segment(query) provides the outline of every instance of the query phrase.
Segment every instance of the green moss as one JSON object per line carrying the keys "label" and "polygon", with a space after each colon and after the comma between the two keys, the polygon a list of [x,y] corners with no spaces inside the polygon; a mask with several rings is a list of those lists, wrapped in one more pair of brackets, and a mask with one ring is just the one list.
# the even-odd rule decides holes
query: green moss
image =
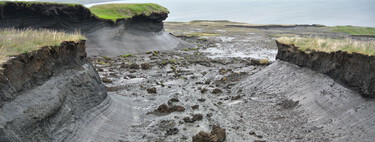
{"label": "green moss", "polygon": [[354,35],[375,35],[375,28],[368,27],[364,27],[348,26],[334,26],[336,27],[331,27],[332,31],[336,32],[340,32],[347,33]]}
{"label": "green moss", "polygon": [[106,56],[102,56],[103,59],[107,60],[111,60],[112,59]]}
{"label": "green moss", "polygon": [[121,55],[121,57],[125,58],[133,56],[130,54],[124,54],[126,55]]}
{"label": "green moss", "polygon": [[46,2],[30,1],[1,1],[0,4],[0,6],[5,5],[9,3],[14,3],[18,5],[25,5],[26,7],[30,7],[37,4],[40,5],[40,4],[44,5],[47,4],[52,5],[50,4],[59,5],[67,5],[73,7],[78,6],[82,6],[82,7],[84,6],[80,4],[68,3],[58,3]]}
{"label": "green moss", "polygon": [[109,19],[115,21],[118,19],[126,19],[131,18],[135,16],[142,15],[149,16],[154,13],[169,13],[168,9],[159,5],[151,3],[145,3],[143,4],[112,4],[96,5],[89,8],[91,12],[98,16],[100,18],[105,19]]}
{"label": "green moss", "polygon": [[183,51],[187,51],[198,50],[200,48],[190,48],[186,49],[180,49]]}

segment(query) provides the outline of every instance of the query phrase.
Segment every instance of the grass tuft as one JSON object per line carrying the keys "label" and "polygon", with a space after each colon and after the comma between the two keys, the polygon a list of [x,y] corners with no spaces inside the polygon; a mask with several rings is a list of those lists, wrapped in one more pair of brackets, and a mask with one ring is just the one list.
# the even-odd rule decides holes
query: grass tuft
{"label": "grass tuft", "polygon": [[146,3],[142,4],[110,4],[96,5],[89,8],[93,14],[97,15],[99,18],[112,20],[115,21],[118,19],[126,19],[131,18],[135,16],[142,15],[149,16],[154,13],[169,13],[168,9],[159,5],[151,3]]}
{"label": "grass tuft", "polygon": [[0,6],[3,6],[9,3],[14,3],[18,5],[25,5],[27,7],[32,7],[33,5],[40,4],[44,5],[46,4],[63,5],[67,5],[73,7],[79,6],[83,7],[84,6],[80,4],[70,3],[59,3],[47,2],[31,1],[0,1]]}
{"label": "grass tuft", "polygon": [[314,37],[310,38],[294,37],[283,37],[276,39],[276,40],[282,43],[289,44],[293,44],[303,51],[315,50],[318,51],[326,52],[345,51],[349,53],[354,53],[352,52],[368,55],[375,55],[375,41],[361,41],[350,39],[336,39],[326,38]]}
{"label": "grass tuft", "polygon": [[46,46],[58,46],[61,42],[66,41],[78,41],[86,38],[77,32],[70,34],[51,30],[41,29],[43,30],[27,29],[22,30],[14,29],[0,29],[0,64],[6,61],[9,56],[16,55],[29,52],[40,48]]}
{"label": "grass tuft", "polygon": [[340,32],[347,33],[354,35],[375,35],[375,28],[367,27],[363,27],[347,26],[334,26],[336,27],[331,27],[332,31],[336,32]]}

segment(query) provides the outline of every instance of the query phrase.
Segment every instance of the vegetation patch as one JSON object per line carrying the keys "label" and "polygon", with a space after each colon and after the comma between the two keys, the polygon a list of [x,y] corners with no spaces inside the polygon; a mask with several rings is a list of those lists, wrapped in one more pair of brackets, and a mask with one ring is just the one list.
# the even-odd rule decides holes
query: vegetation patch
{"label": "vegetation patch", "polygon": [[276,39],[276,40],[282,43],[289,44],[293,44],[298,47],[299,47],[300,50],[308,52],[311,51],[333,52],[338,51],[347,51],[345,52],[354,53],[352,52],[368,55],[375,55],[375,41],[361,41],[350,39],[338,39],[324,38],[316,37],[312,38],[294,37],[283,37]]}
{"label": "vegetation patch", "polygon": [[181,51],[186,51],[199,50],[199,48],[189,48],[185,49],[181,49]]}
{"label": "vegetation patch", "polygon": [[0,6],[4,6],[10,3],[14,3],[18,5],[25,5],[27,7],[32,7],[34,5],[65,5],[73,7],[79,6],[83,7],[84,6],[80,4],[68,3],[58,3],[46,2],[30,1],[0,1]]}
{"label": "vegetation patch", "polygon": [[210,36],[220,36],[220,34],[212,33],[189,33],[185,34],[177,35],[178,36],[191,37],[195,37]]}
{"label": "vegetation patch", "polygon": [[97,15],[99,18],[112,20],[115,21],[118,19],[126,19],[131,18],[135,16],[142,15],[149,16],[154,13],[160,13],[158,14],[165,13],[169,13],[168,9],[159,5],[151,3],[144,3],[142,4],[112,4],[96,5],[89,8],[93,14]]}
{"label": "vegetation patch", "polygon": [[332,31],[336,32],[340,32],[347,33],[354,35],[375,35],[375,28],[368,27],[364,27],[348,26],[334,26],[336,27],[331,27]]}
{"label": "vegetation patch", "polygon": [[124,54],[126,55],[121,55],[122,58],[125,58],[133,56],[130,54]]}
{"label": "vegetation patch", "polygon": [[16,29],[0,29],[0,64],[6,61],[9,56],[16,55],[29,52],[40,48],[46,46],[58,46],[61,42],[66,41],[78,41],[86,38],[78,32],[69,34],[67,33],[50,30],[44,29],[39,30],[31,29],[18,30]]}

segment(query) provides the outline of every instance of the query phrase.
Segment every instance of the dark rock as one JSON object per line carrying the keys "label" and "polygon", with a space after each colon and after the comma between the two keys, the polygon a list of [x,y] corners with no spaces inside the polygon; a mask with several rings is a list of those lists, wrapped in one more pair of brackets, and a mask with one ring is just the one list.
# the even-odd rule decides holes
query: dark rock
{"label": "dark rock", "polygon": [[153,114],[160,115],[165,115],[169,114],[173,112],[181,112],[185,111],[185,108],[182,106],[175,106],[169,107],[168,105],[164,104],[160,105],[156,110],[154,110]]}
{"label": "dark rock", "polygon": [[141,65],[141,69],[146,70],[150,68],[152,66],[150,64],[146,63],[142,63]]}
{"label": "dark rock", "polygon": [[172,106],[171,109],[173,111],[181,112],[185,111],[185,108],[182,106]]}
{"label": "dark rock", "polygon": [[194,110],[199,109],[199,105],[194,105],[190,107],[193,109]]}
{"label": "dark rock", "polygon": [[203,88],[203,90],[202,88],[200,92],[203,94],[207,92],[209,90],[205,88]]}
{"label": "dark rock", "polygon": [[140,66],[138,64],[134,63],[130,64],[129,68],[132,69],[140,69]]}
{"label": "dark rock", "polygon": [[112,83],[112,80],[108,78],[102,78],[102,81],[105,83]]}
{"label": "dark rock", "polygon": [[187,117],[183,118],[184,122],[189,123],[195,123],[193,122],[197,121],[203,120],[203,115],[201,114],[193,114],[192,117]]}
{"label": "dark rock", "polygon": [[231,100],[238,100],[242,98],[240,97],[242,96],[238,95],[234,97],[233,96]]}
{"label": "dark rock", "polygon": [[226,137],[226,132],[224,131],[227,131],[219,126],[215,125],[214,125],[212,130],[211,133],[212,135],[216,135],[218,139],[218,142],[222,142],[225,141]]}
{"label": "dark rock", "polygon": [[220,89],[218,88],[216,88],[211,92],[214,94],[220,94],[224,92]]}
{"label": "dark rock", "polygon": [[196,135],[192,137],[192,141],[195,142],[219,142],[218,139],[219,138],[215,135],[213,135],[209,133],[201,131],[202,132],[200,132]]}
{"label": "dark rock", "polygon": [[149,93],[156,94],[157,93],[157,89],[154,87],[152,88],[148,88],[147,91]]}
{"label": "dark rock", "polygon": [[205,102],[207,100],[203,98],[199,99],[198,100],[198,101],[203,102]]}
{"label": "dark rock", "polygon": [[172,128],[168,130],[167,131],[165,135],[168,135],[166,136],[170,135],[174,135],[178,133],[180,131],[176,128]]}
{"label": "dark rock", "polygon": [[299,103],[299,101],[295,101],[288,99],[286,100],[281,101],[283,102],[276,104],[281,106],[285,109],[290,109],[296,107]]}

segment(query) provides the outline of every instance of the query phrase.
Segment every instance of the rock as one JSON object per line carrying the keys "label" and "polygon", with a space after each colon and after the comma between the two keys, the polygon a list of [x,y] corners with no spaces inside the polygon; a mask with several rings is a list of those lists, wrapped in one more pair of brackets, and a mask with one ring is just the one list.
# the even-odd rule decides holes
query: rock
{"label": "rock", "polygon": [[216,135],[218,138],[218,142],[222,142],[225,141],[226,137],[226,132],[224,131],[227,131],[219,126],[215,125],[214,125],[212,130],[211,133],[212,135]]}
{"label": "rock", "polygon": [[186,110],[185,109],[183,106],[173,106],[171,107],[172,111],[182,112]]}
{"label": "rock", "polygon": [[112,83],[112,80],[108,78],[102,78],[102,82],[107,83]]}
{"label": "rock", "polygon": [[238,95],[234,97],[233,96],[231,100],[238,100],[242,98],[240,97],[242,96]]}
{"label": "rock", "polygon": [[224,92],[220,89],[218,88],[216,88],[211,92],[214,94],[220,94]]}
{"label": "rock", "polygon": [[199,99],[198,100],[198,101],[203,102],[205,102],[207,100],[203,98]]}
{"label": "rock", "polygon": [[192,141],[195,142],[219,142],[218,139],[219,138],[215,135],[213,135],[209,133],[201,131],[202,132],[200,132],[196,135],[192,137]]}
{"label": "rock", "polygon": [[167,136],[170,135],[174,135],[178,133],[180,131],[176,128],[172,128],[168,130],[167,131],[165,135]]}
{"label": "rock", "polygon": [[157,89],[154,87],[152,88],[147,89],[147,92],[151,94],[156,94],[157,93]]}
{"label": "rock", "polygon": [[140,66],[138,64],[134,63],[130,64],[129,68],[132,69],[140,69]]}
{"label": "rock", "polygon": [[148,63],[142,63],[141,65],[141,69],[146,70],[150,68],[152,66]]}
{"label": "rock", "polygon": [[299,103],[299,101],[295,101],[288,99],[286,100],[281,101],[283,102],[276,104],[281,106],[285,109],[290,109],[296,107]]}
{"label": "rock", "polygon": [[184,122],[189,123],[194,123],[195,121],[199,121],[203,119],[203,115],[201,114],[193,114],[192,117],[187,117],[183,118]]}
{"label": "rock", "polygon": [[203,88],[203,90],[202,88],[200,92],[203,94],[207,92],[209,90],[205,88]]}
{"label": "rock", "polygon": [[194,105],[190,107],[193,109],[194,110],[199,109],[199,105]]}
{"label": "rock", "polygon": [[212,130],[211,133],[204,132],[202,131],[198,134],[194,136],[193,137],[193,142],[224,142],[226,138],[226,134],[225,129],[222,128],[218,126],[214,125]]}
{"label": "rock", "polygon": [[165,104],[161,104],[163,105],[160,105],[157,109],[153,111],[153,114],[160,115],[165,115],[169,114],[173,112],[181,112],[185,111],[185,108],[182,106],[175,106],[169,107],[169,106]]}

